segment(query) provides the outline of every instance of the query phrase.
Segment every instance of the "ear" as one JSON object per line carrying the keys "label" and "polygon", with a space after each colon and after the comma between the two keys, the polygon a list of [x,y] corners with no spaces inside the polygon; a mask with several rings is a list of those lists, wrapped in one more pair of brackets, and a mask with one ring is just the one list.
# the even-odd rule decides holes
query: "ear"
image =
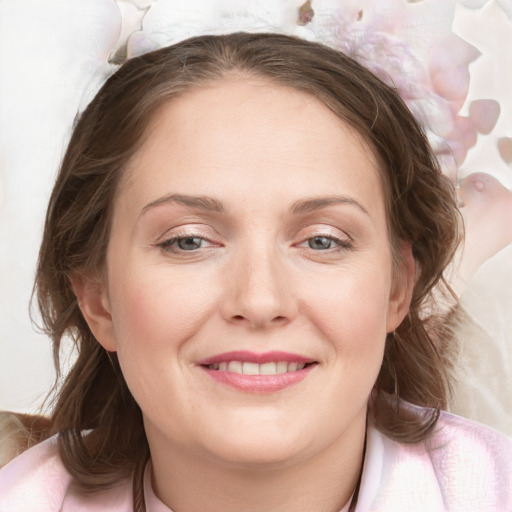
{"label": "ear", "polygon": [[409,243],[403,242],[400,249],[398,267],[393,272],[393,282],[388,306],[387,327],[387,332],[392,332],[399,326],[407,314],[409,310],[416,278],[416,264],[412,253],[412,249]]}
{"label": "ear", "polygon": [[117,347],[114,329],[112,320],[110,302],[106,285],[99,279],[91,279],[80,276],[76,276],[71,279],[73,290],[77,298],[80,309],[92,333],[98,342],[108,351],[116,351]]}

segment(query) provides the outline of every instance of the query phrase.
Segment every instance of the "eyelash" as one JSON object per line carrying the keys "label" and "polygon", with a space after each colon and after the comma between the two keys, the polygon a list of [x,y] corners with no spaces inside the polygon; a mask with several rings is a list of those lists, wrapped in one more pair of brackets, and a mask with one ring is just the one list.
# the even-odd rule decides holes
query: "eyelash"
{"label": "eyelash", "polygon": [[[302,244],[308,244],[307,250],[308,249],[320,253],[328,253],[351,250],[354,248],[352,243],[347,239],[334,236],[331,234],[316,234],[315,236],[309,237],[297,245],[305,249],[307,248]],[[190,239],[196,239],[202,242],[213,243],[206,238],[193,234],[177,234],[156,245],[166,252],[170,252],[176,254],[194,253],[203,248],[201,246],[191,250],[181,249],[176,246],[176,244],[183,240]],[[337,247],[331,247],[324,249],[313,249],[309,244],[313,239],[325,239],[334,242]]]}
{"label": "eyelash", "polygon": [[176,254],[193,253],[204,247],[198,247],[197,249],[189,250],[182,249],[178,248],[175,244],[182,240],[193,239],[197,239],[202,242],[206,241],[212,243],[207,239],[201,236],[196,235],[192,234],[177,234],[156,245],[166,252],[170,252]]}
{"label": "eyelash", "polygon": [[[346,238],[337,237],[331,234],[316,234],[315,236],[309,237],[299,244],[299,247],[303,246],[303,244],[308,244],[308,248],[314,251],[314,252],[323,253],[323,252],[328,253],[343,251],[352,250],[354,247],[350,240]],[[325,239],[334,242],[338,247],[330,247],[326,249],[321,249],[315,250],[309,246],[309,242],[315,239]]]}

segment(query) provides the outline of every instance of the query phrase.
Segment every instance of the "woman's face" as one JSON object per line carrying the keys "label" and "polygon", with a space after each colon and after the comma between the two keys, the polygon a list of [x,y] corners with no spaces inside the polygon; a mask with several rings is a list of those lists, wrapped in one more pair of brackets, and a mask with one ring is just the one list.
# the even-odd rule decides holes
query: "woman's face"
{"label": "woman's face", "polygon": [[185,94],[162,108],[151,125],[146,141],[128,167],[116,201],[107,258],[107,279],[103,286],[86,285],[80,300],[96,338],[109,350],[116,351],[128,385],[142,411],[151,449],[186,449],[188,454],[236,464],[294,461],[313,456],[335,446],[348,445],[364,431],[367,401],[382,363],[386,333],[398,326],[408,309],[411,279],[394,280],[382,189],[375,156],[358,134],[312,96],[260,80],[231,77]]}

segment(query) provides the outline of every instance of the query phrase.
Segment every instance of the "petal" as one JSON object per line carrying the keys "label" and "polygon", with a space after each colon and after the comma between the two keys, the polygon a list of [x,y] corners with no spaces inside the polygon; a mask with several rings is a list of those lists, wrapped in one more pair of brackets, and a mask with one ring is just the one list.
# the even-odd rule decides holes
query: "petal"
{"label": "petal", "polygon": [[498,147],[499,153],[504,162],[508,164],[512,164],[512,138],[508,137],[503,137],[498,140]]}
{"label": "petal", "polygon": [[481,99],[471,102],[469,109],[469,117],[474,128],[479,132],[483,134],[489,134],[493,129],[499,117],[501,109],[499,104],[496,100],[490,99]]}
{"label": "petal", "polygon": [[459,271],[464,279],[468,279],[478,268],[485,261],[500,250],[512,242],[512,192],[505,187],[494,177],[486,173],[474,173],[462,180],[460,184],[459,195],[464,205],[462,209],[466,230],[464,251]]}

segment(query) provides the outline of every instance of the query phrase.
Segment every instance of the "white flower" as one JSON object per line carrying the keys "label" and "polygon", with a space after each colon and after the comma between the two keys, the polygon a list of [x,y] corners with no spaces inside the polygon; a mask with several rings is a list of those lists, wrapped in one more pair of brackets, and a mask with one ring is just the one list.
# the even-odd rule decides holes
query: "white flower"
{"label": "white flower", "polygon": [[267,0],[261,0],[252,2],[241,0],[197,0],[193,2],[170,0],[158,0],[150,8],[144,18],[142,31],[135,33],[130,39],[128,46],[128,55],[132,56],[142,54],[149,50],[172,44],[191,37],[203,34],[222,34],[240,31],[259,32],[275,32],[292,34],[295,30],[297,25],[298,9],[301,3],[294,0],[283,1]]}
{"label": "white flower", "polygon": [[511,21],[512,19],[512,2],[509,0],[459,0],[460,4],[470,9],[479,9],[491,1],[495,1],[502,9],[506,14]]}
{"label": "white flower", "polygon": [[[131,35],[127,44],[127,56],[133,56],[201,34],[221,34],[239,31],[284,33],[327,44],[343,51],[357,60],[398,91],[412,112],[423,125],[446,173],[455,179],[456,168],[464,161],[469,148],[475,144],[477,128],[482,125],[481,114],[474,118],[458,115],[469,88],[469,64],[479,56],[479,52],[471,45],[454,34],[451,29],[454,16],[455,0],[422,0],[411,2],[404,0],[343,0],[315,0],[311,2],[314,15],[299,25],[299,10],[304,0],[290,0],[278,2],[274,0],[198,0],[191,2],[180,0],[158,0],[151,5],[144,17],[141,29]],[[494,125],[500,112],[488,103],[485,115],[487,125]]]}

